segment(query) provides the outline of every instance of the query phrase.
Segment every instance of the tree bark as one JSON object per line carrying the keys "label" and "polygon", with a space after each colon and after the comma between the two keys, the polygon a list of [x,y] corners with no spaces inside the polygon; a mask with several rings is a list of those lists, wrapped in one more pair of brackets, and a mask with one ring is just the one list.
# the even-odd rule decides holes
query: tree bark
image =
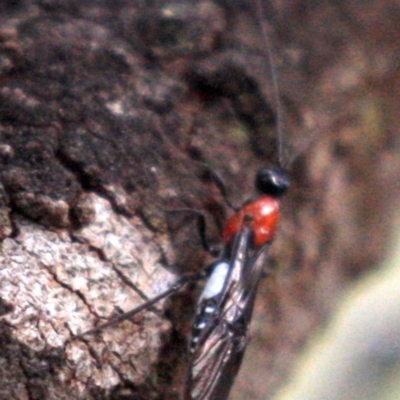
{"label": "tree bark", "polygon": [[[276,134],[277,112],[264,42],[254,2],[199,1],[28,1],[4,1],[0,7],[0,282],[0,399],[174,399],[179,398],[186,359],[186,342],[197,291],[194,286],[127,321],[90,336],[73,340],[73,336],[132,308],[168,288],[179,276],[200,270],[209,260],[203,250],[195,221],[196,211],[206,216],[208,241],[219,243],[221,227],[229,210],[208,172],[215,171],[225,179],[230,201],[239,205],[251,196],[254,174],[260,166],[278,164]],[[396,2],[384,1],[375,4],[288,2],[274,1],[263,4],[264,19],[278,72],[283,112],[283,166],[289,171],[293,183],[291,192],[283,202],[281,228],[273,249],[269,277],[262,283],[252,328],[252,340],[232,398],[261,399],[271,395],[284,381],[309,335],[324,322],[344,288],[365,270],[372,267],[383,254],[393,209],[398,205],[399,147],[397,100],[399,36]]]}

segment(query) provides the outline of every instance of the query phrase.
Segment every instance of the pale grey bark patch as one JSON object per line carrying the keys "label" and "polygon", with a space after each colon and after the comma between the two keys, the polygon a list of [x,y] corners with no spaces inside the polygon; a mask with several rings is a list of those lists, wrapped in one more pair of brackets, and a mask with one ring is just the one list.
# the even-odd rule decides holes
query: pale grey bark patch
{"label": "pale grey bark patch", "polygon": [[[69,389],[74,391],[76,398],[84,397],[88,386],[109,389],[126,379],[139,385],[148,375],[150,366],[156,361],[160,345],[160,335],[167,330],[169,324],[165,322],[155,313],[150,313],[134,322],[126,321],[97,335],[71,341],[71,336],[93,328],[96,322],[104,322],[118,310],[128,311],[145,300],[130,286],[135,286],[150,298],[169,287],[176,278],[159,265],[160,251],[152,235],[136,217],[130,220],[114,213],[107,200],[93,194],[89,196],[94,210],[93,221],[71,235],[65,231],[51,231],[21,217],[15,220],[19,233],[17,238],[8,238],[3,241],[0,256],[0,299],[10,306],[10,311],[1,317],[1,322],[10,328],[12,340],[37,353],[45,351],[50,352],[57,349],[63,360],[55,374],[47,377],[52,381],[58,381],[62,385],[70,385]],[[123,281],[117,271],[123,274],[130,285]]]}

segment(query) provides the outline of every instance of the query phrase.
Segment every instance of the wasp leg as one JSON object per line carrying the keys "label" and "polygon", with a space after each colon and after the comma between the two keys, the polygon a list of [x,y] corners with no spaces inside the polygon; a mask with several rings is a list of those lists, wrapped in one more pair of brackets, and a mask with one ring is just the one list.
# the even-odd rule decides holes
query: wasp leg
{"label": "wasp leg", "polygon": [[180,290],[183,286],[190,282],[196,281],[202,279],[207,275],[203,271],[196,274],[190,275],[185,276],[177,280],[170,288],[132,310],[119,315],[111,319],[107,322],[103,324],[97,326],[80,334],[73,336],[73,339],[81,338],[81,337],[94,334],[108,327],[113,326],[121,322],[131,318],[140,312],[150,307],[155,304],[159,301]]}

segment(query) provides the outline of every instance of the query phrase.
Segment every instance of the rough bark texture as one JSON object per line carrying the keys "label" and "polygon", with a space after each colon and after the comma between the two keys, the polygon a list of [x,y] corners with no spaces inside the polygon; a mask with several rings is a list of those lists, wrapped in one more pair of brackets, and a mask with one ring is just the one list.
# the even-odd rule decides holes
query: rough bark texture
{"label": "rough bark texture", "polygon": [[[253,1],[128,1],[22,0],[1,2],[0,7],[0,293],[0,399],[178,399],[185,362],[185,345],[195,297],[191,290],[170,299],[166,316],[160,311],[162,304],[94,337],[70,341],[71,337],[165,289],[180,275],[198,270],[207,262],[191,210],[199,210],[207,216],[209,241],[218,241],[227,206],[206,172],[214,169],[225,179],[230,199],[238,205],[251,195],[254,172],[263,165],[278,163],[275,138],[276,108],[266,61],[265,48]],[[281,230],[273,248],[273,274],[262,283],[252,328],[252,341],[231,399],[261,399],[271,395],[285,379],[310,334],[325,321],[342,290],[363,271],[372,267],[383,254],[393,209],[398,206],[400,160],[398,126],[399,9],[395,1],[361,2],[274,1],[263,6],[279,78],[284,114],[284,161],[294,183],[290,195],[284,200]]]}

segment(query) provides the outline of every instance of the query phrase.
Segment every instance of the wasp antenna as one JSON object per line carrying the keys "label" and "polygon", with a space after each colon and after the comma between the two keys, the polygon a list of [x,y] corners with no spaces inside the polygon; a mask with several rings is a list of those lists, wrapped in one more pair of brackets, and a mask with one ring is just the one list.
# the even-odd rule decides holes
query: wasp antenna
{"label": "wasp antenna", "polygon": [[282,125],[283,121],[281,101],[279,93],[279,86],[277,73],[276,66],[274,61],[272,49],[268,36],[264,21],[264,14],[261,0],[256,0],[255,3],[256,3],[257,19],[259,23],[263,39],[266,52],[267,64],[268,66],[273,89],[273,94],[276,110],[276,137],[278,157],[278,166],[282,169],[283,159],[283,138]]}

